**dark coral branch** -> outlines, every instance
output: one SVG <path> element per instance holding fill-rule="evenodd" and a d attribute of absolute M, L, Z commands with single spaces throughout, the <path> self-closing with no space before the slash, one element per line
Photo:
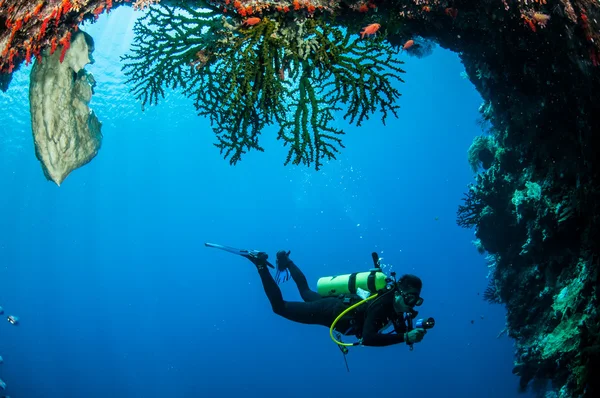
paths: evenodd
<path fill-rule="evenodd" d="M 153 105 L 157 104 L 159 99 L 164 97 L 164 88 L 186 87 L 191 77 L 190 63 L 194 58 L 196 52 L 206 44 L 206 35 L 201 31 L 206 28 L 214 31 L 220 27 L 213 13 L 205 13 L 192 9 L 186 9 L 187 15 L 180 14 L 172 7 L 155 7 L 138 20 L 134 27 L 135 40 L 133 44 L 131 53 L 122 57 L 123 64 L 123 70 L 128 77 L 126 83 L 132 84 L 132 92 L 137 99 L 141 101 L 143 107 L 147 104 Z"/>
<path fill-rule="evenodd" d="M 464 195 L 463 200 L 464 204 L 458 206 L 457 215 L 457 223 L 460 227 L 467 228 L 472 228 L 478 224 L 482 212 L 485 206 L 481 199 L 478 195 L 475 186 L 471 185 L 468 190 Z"/>
<path fill-rule="evenodd" d="M 502 302 L 498 289 L 496 282 L 492 277 L 489 282 L 487 287 L 484 292 L 483 295 L 484 300 L 491 304 L 498 304 L 502 303 Z"/>

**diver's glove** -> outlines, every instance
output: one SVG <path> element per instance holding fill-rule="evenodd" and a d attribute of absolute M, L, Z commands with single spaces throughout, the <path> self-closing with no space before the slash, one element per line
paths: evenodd
<path fill-rule="evenodd" d="M 285 282 L 290 279 L 290 272 L 288 268 L 292 261 L 288 258 L 291 251 L 279 250 L 276 255 L 276 267 L 277 271 L 276 272 L 275 279 L 278 284 Z"/>
<path fill-rule="evenodd" d="M 289 251 L 281 250 L 277 252 L 276 257 L 276 263 L 278 268 L 280 268 L 285 269 L 291 261 L 289 258 L 291 251 Z"/>
<path fill-rule="evenodd" d="M 258 269 L 266 267 L 268 264 L 268 254 L 264 252 L 256 251 L 251 251 L 244 257 L 248 258 L 254 265 L 256 265 Z"/>
<path fill-rule="evenodd" d="M 425 329 L 421 328 L 416 328 L 406 333 L 405 334 L 405 342 L 408 344 L 412 344 L 420 342 L 423 338 L 426 333 L 427 333 Z"/>

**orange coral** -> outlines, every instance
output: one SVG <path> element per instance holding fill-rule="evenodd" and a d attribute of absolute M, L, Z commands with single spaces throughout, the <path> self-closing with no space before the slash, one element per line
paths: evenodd
<path fill-rule="evenodd" d="M 8 69 L 8 73 L 12 73 L 12 72 L 14 68 L 14 58 L 17 53 L 16 49 L 15 48 L 11 48 L 9 52 L 8 59 L 8 65 L 9 63 Z"/>
<path fill-rule="evenodd" d="M 532 30 L 530 31 L 536 32 L 537 30 L 534 20 L 523 14 L 521 16 L 524 20 L 525 25 L 529 27 Z"/>
<path fill-rule="evenodd" d="M 25 56 L 26 61 L 26 65 L 28 65 L 31 63 L 32 49 L 31 41 L 29 40 L 24 43 L 26 47 L 26 58 Z"/>
<path fill-rule="evenodd" d="M 38 35 L 38 40 L 41 40 L 45 34 L 50 18 L 48 17 L 46 17 L 42 22 Z"/>
<path fill-rule="evenodd" d="M 100 6 L 93 10 L 94 18 L 96 20 L 98 19 L 100 15 L 104 10 L 104 5 L 100 5 Z"/>
<path fill-rule="evenodd" d="M 50 52 L 51 56 L 54 53 L 57 47 L 57 41 L 56 37 L 53 37 L 50 44 L 51 45 Z"/>
<path fill-rule="evenodd" d="M 71 32 L 67 31 L 65 35 L 59 41 L 59 42 L 62 46 L 63 47 L 61 52 L 59 61 L 62 63 L 66 54 L 66 51 L 70 48 Z"/>

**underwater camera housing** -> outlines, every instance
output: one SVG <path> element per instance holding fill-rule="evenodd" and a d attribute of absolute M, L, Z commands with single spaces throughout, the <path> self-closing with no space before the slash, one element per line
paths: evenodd
<path fill-rule="evenodd" d="M 415 328 L 432 329 L 435 325 L 435 321 L 433 317 L 430 317 L 426 319 L 418 319 L 415 323 Z"/>

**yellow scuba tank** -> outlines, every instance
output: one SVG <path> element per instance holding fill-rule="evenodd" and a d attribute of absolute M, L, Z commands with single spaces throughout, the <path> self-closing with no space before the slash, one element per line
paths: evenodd
<path fill-rule="evenodd" d="M 385 288 L 387 284 L 387 277 L 379 268 L 370 271 L 333 276 L 321 277 L 317 283 L 317 291 L 322 297 L 335 296 L 342 294 L 356 294 L 359 288 L 372 293 L 376 293 L 380 290 Z"/>

